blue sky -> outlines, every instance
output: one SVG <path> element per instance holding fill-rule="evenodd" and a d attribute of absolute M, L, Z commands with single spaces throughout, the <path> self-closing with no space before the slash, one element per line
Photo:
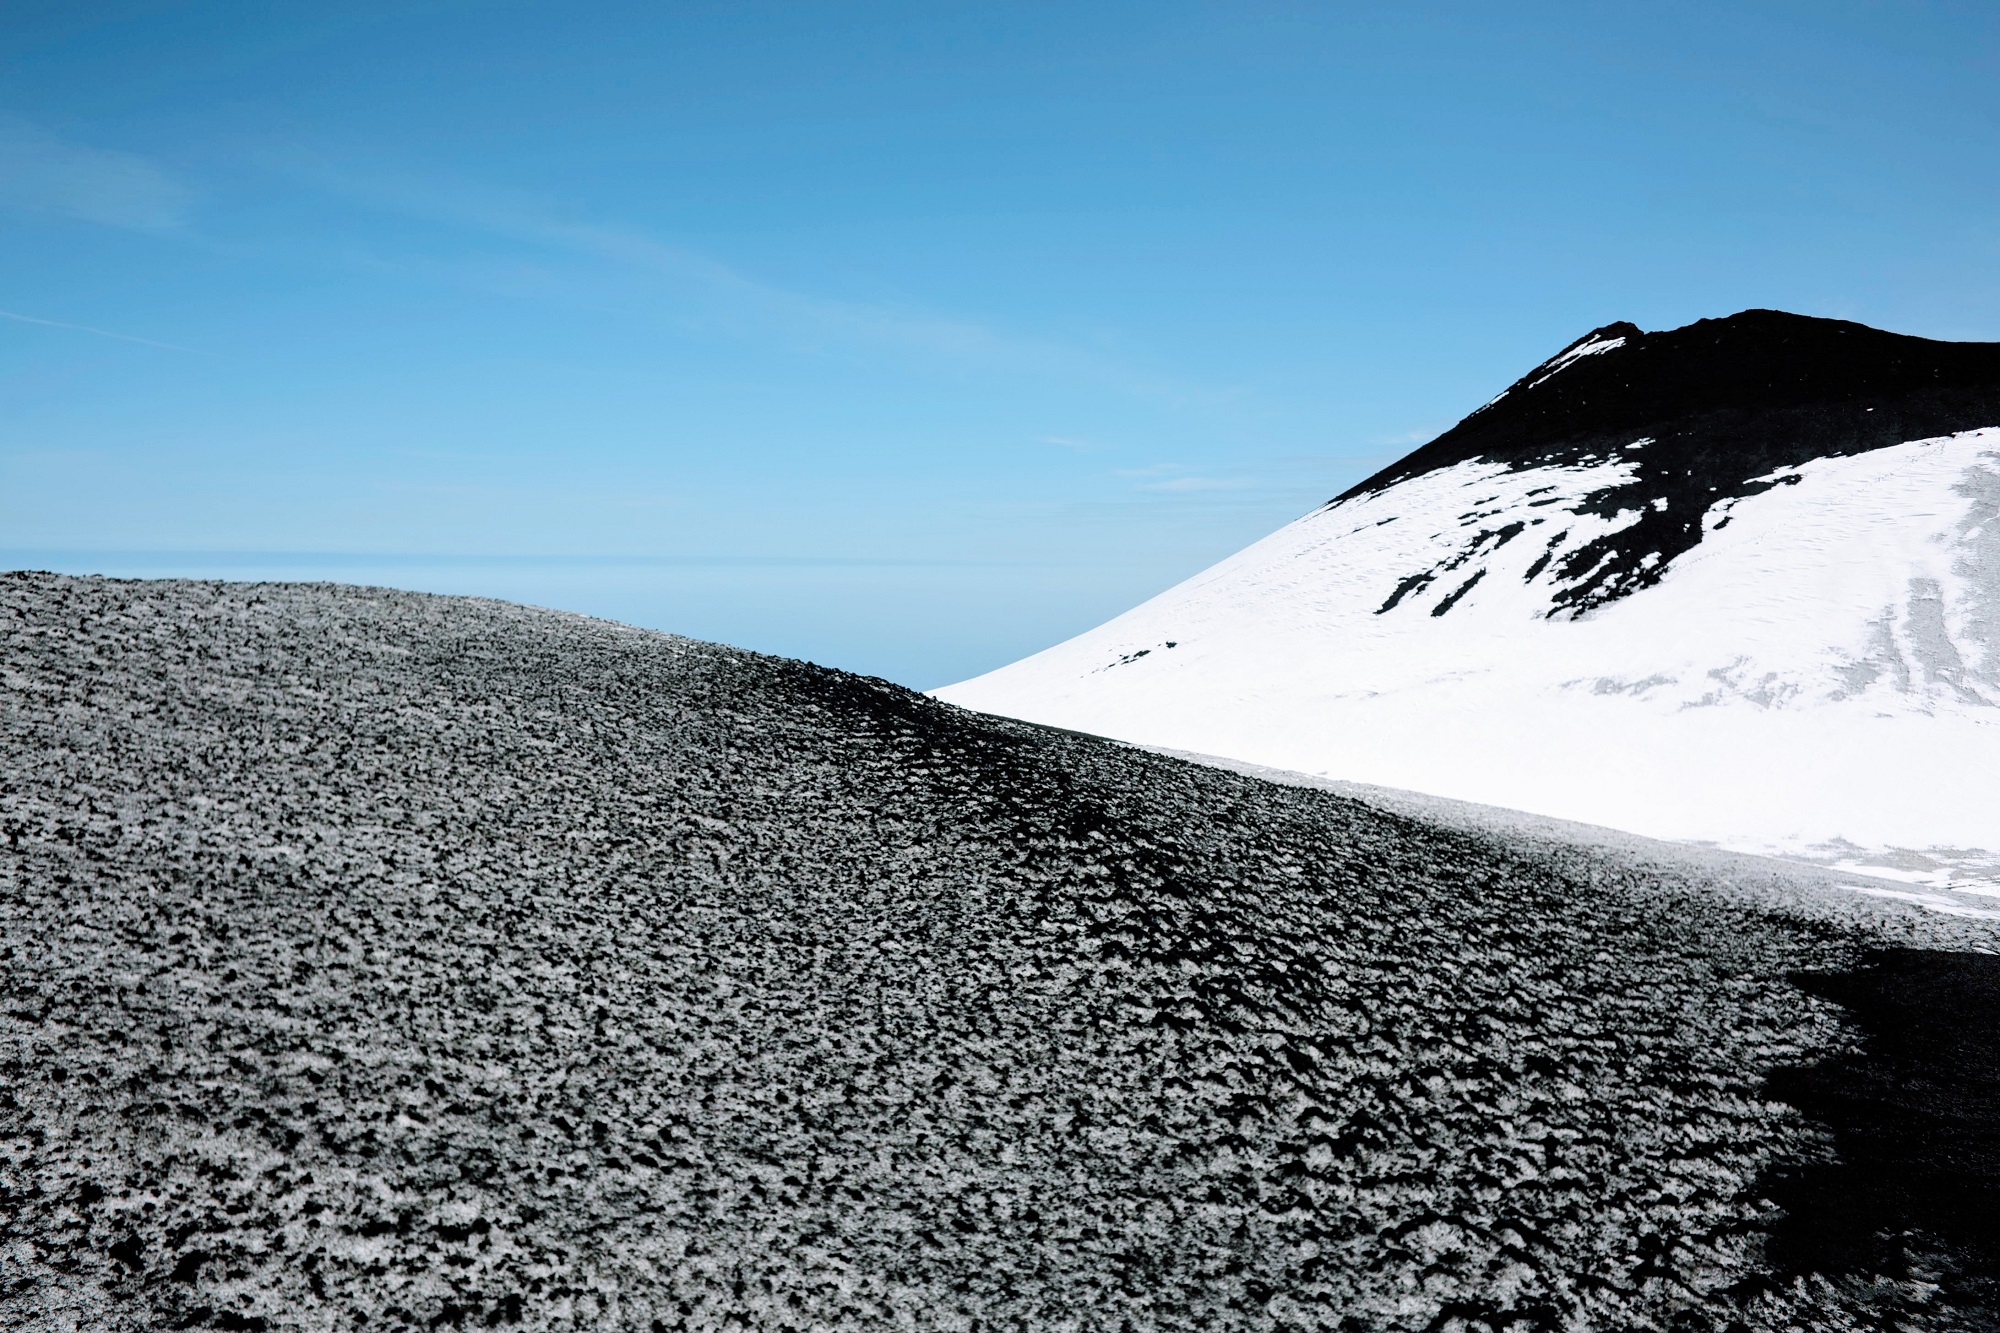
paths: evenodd
<path fill-rule="evenodd" d="M 1269 4 L 113 4 L 9 2 L 0 29 L 0 564 L 133 574 L 344 579 L 533 600 L 932 686 L 989 668 L 1088 627 L 1283 523 L 1442 429 L 1582 331 L 1621 317 L 1652 329 L 1763 305 L 1935 336 L 2000 340 L 2000 9 L 1989 4 L 1353 5 Z"/>

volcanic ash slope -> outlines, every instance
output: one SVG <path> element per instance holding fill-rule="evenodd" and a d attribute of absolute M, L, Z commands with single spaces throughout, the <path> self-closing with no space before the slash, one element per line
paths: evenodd
<path fill-rule="evenodd" d="M 1846 863 L 1871 872 L 2000 892 L 2000 345 L 1932 342 L 1833 321 L 1754 310 L 1658 334 L 1615 324 L 1579 340 L 1427 447 L 1277 533 L 1094 631 L 938 695 L 963 706 L 1158 746 L 1513 808 L 1669 838 Z"/>
<path fill-rule="evenodd" d="M 1646 879 L 1601 856 L 1519 852 L 1310 791 L 959 711 L 879 682 L 596 621 L 478 601 L 333 587 L 114 582 L 0 576 L 0 1324 L 12 1328 L 1502 1329 L 1973 1328 L 1994 1317 L 1993 1267 L 1964 1233 L 1995 1213 L 1990 1169 L 1958 1170 L 1936 1134 L 1914 1167 L 1839 1119 L 1811 1120 L 1766 1084 L 1788 1067 L 1802 1107 L 1868 1054 L 1840 1006 L 1788 981 L 1795 970 L 1869 977 L 1876 945 L 1995 945 L 1983 925 Z M 1913 1190 L 1944 1172 L 1975 1209 L 1926 1212 Z M 1984 1037 L 1991 1016 L 1947 995 L 1948 1028 Z"/>

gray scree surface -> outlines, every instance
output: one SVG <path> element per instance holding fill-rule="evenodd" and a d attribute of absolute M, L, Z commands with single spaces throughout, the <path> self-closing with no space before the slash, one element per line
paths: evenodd
<path fill-rule="evenodd" d="M 1979 926 L 1729 894 L 1423 824 L 1338 797 L 960 712 L 883 683 L 622 626 L 488 602 L 328 586 L 135 583 L 5 574 L 0 599 L 0 1326 L 35 1328 L 1695 1329 L 1981 1325 L 1924 1282 L 1881 1275 L 1765 1275 L 1766 1173 L 1828 1155 L 1828 1133 L 1764 1092 L 1770 1073 L 1851 1048 L 1840 1010 L 1788 982 L 1790 970 L 1841 968 L 1884 940 L 1961 946 Z"/>

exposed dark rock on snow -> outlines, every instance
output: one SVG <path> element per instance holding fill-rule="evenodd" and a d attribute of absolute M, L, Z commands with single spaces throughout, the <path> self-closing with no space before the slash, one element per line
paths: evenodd
<path fill-rule="evenodd" d="M 1780 1069 L 1832 1068 L 1859 1049 L 1841 1008 L 1788 978 L 1854 969 L 1884 943 L 1962 947 L 1976 926 L 1755 901 L 1402 818 L 1341 798 L 954 710 L 882 683 L 619 626 L 491 603 L 322 586 L 137 583 L 0 576 L 0 1323 L 10 1327 L 437 1328 L 1637 1329 L 1991 1327 L 1978 1285 L 1868 1270 L 1870 1247 L 1788 1273 L 1770 1253 L 1774 1182 L 1833 1159 L 1836 1134 L 1766 1090 Z"/>
<path fill-rule="evenodd" d="M 1561 550 L 1558 534 L 1543 533 L 1563 586 L 1556 606 L 1576 614 L 1657 583 L 1674 559 L 1701 542 L 1710 510 L 1781 484 L 1771 474 L 1821 458 L 1843 456 L 2000 423 L 2000 343 L 1954 343 L 1895 334 L 1853 323 L 1767 310 L 1753 310 L 1652 334 L 1622 321 L 1588 333 L 1436 439 L 1337 497 L 1334 503 L 1469 460 L 1499 461 L 1518 469 L 1620 458 L 1636 465 L 1630 482 L 1595 493 L 1579 511 L 1607 516 L 1637 511 L 1638 522 L 1592 541 Z M 1502 544 L 1520 531 L 1481 531 L 1467 555 L 1492 538 Z"/>

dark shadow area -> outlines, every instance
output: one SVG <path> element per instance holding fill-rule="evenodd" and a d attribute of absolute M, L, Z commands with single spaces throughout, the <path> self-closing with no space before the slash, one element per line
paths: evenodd
<path fill-rule="evenodd" d="M 1938 1284 L 1947 1304 L 2000 1309 L 2000 956 L 1922 950 L 1872 952 L 1863 966 L 1848 973 L 1799 975 L 1803 988 L 1843 1006 L 1864 1035 L 1860 1052 L 1782 1074 L 1771 1081 L 1770 1093 L 1828 1126 L 1835 1136 L 1836 1161 L 1779 1169 L 1766 1184 L 1787 1215 L 1773 1234 L 1768 1256 L 1779 1275 L 1878 1276 Z"/>

